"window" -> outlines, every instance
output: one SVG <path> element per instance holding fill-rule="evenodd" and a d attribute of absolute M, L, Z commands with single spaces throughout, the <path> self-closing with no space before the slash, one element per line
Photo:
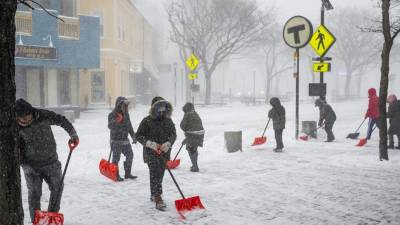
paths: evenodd
<path fill-rule="evenodd" d="M 67 16 L 70 17 L 76 17 L 76 0 L 61 0 L 61 15 Z"/>
<path fill-rule="evenodd" d="M 99 9 L 94 10 L 92 11 L 92 15 L 99 17 L 100 21 L 100 37 L 103 37 L 104 35 L 103 21 L 104 15 L 103 10 Z"/>
<path fill-rule="evenodd" d="M 105 73 L 102 71 L 95 71 L 97 72 L 92 72 L 91 77 L 91 102 L 94 103 L 101 103 L 105 102 Z"/>

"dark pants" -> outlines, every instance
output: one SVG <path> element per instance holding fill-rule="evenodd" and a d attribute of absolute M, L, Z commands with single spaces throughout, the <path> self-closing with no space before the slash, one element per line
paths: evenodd
<path fill-rule="evenodd" d="M 126 158 L 124 165 L 125 175 L 130 174 L 131 174 L 131 171 L 133 159 L 133 153 L 132 149 L 131 144 L 123 144 L 111 143 L 111 147 L 113 152 L 112 163 L 118 165 L 119 162 L 121 157 L 121 152 Z"/>
<path fill-rule="evenodd" d="M 29 210 L 32 223 L 33 222 L 35 210 L 41 210 L 40 200 L 42 193 L 42 186 L 43 180 L 48 184 L 50 192 L 50 199 L 47 211 L 52 212 L 58 212 L 60 208 L 60 202 L 63 188 L 60 187 L 62 174 L 61 168 L 61 164 L 58 160 L 57 162 L 44 167 L 38 169 L 34 169 L 26 164 L 22 166 L 24 173 L 28 190 L 28 198 Z"/>
<path fill-rule="evenodd" d="M 370 140 L 371 138 L 372 132 L 373 134 L 374 126 L 376 125 L 377 121 L 378 120 L 374 119 L 370 118 L 369 121 L 367 135 L 367 140 Z"/>
<path fill-rule="evenodd" d="M 331 141 L 335 140 L 335 137 L 332 130 L 334 125 L 334 122 L 330 123 L 325 123 L 325 128 L 324 128 L 327 134 L 327 141 Z"/>
<path fill-rule="evenodd" d="M 283 130 L 284 129 L 275 129 L 277 130 L 273 130 L 275 131 L 276 147 L 278 149 L 283 149 L 284 147 L 282 138 Z"/>
<path fill-rule="evenodd" d="M 394 134 L 396 135 L 390 134 L 389 135 L 389 146 L 392 148 L 394 148 L 394 136 L 397 136 L 398 143 L 398 147 L 400 147 L 400 134 Z"/>
<path fill-rule="evenodd" d="M 165 171 L 166 161 L 161 157 L 153 158 L 152 156 L 150 159 L 149 157 L 147 164 L 149 169 L 150 181 L 150 186 L 151 196 L 161 196 L 163 192 L 162 189 L 162 184 Z"/>
<path fill-rule="evenodd" d="M 194 168 L 198 168 L 198 146 L 196 145 L 187 145 L 186 148 L 189 154 L 190 159 L 192 163 L 192 167 Z"/>

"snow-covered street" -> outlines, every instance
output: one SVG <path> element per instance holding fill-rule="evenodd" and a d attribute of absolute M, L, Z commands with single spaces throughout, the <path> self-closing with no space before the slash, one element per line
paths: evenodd
<path fill-rule="evenodd" d="M 101 158 L 107 158 L 109 151 L 109 131 L 107 127 L 108 110 L 95 110 L 84 112 L 74 124 L 80 138 L 80 144 L 73 154 L 65 181 L 65 188 L 60 211 L 65 214 L 65 225 L 199 224 L 217 225 L 296 224 L 346 224 L 400 224 L 400 150 L 389 150 L 390 161 L 378 161 L 378 131 L 374 132 L 372 140 L 364 148 L 353 147 L 358 141 L 345 139 L 346 135 L 354 131 L 362 120 L 367 104 L 366 100 L 356 102 L 331 103 L 337 114 L 338 119 L 334 127 L 336 138 L 335 143 L 324 143 L 325 131 L 318 131 L 319 139 L 303 142 L 294 140 L 294 103 L 283 103 L 287 112 L 287 121 L 284 136 L 285 149 L 283 153 L 274 153 L 275 142 L 272 127 L 267 130 L 267 144 L 257 147 L 250 147 L 251 143 L 255 137 L 260 135 L 266 123 L 269 106 L 246 106 L 237 104 L 221 107 L 197 108 L 206 128 L 205 146 L 200 150 L 199 161 L 200 173 L 189 172 L 190 162 L 187 151 L 181 151 L 181 166 L 173 171 L 184 193 L 188 196 L 199 195 L 207 210 L 188 214 L 186 221 L 180 220 L 174 206 L 174 200 L 181 198 L 168 173 L 164 176 L 164 197 L 169 209 L 165 212 L 157 211 L 150 199 L 148 167 L 142 161 L 142 145 L 133 146 L 135 155 L 132 174 L 139 176 L 137 180 L 114 183 L 99 174 L 98 164 Z M 243 152 L 227 153 L 224 144 L 224 131 L 243 130 Z M 68 134 L 58 127 L 54 127 L 60 159 L 64 165 L 68 153 L 67 146 Z M 301 104 L 300 120 L 317 120 L 320 111 L 311 104 Z M 178 138 L 173 148 L 173 155 L 177 150 L 184 136 L 179 127 L 183 114 L 180 107 L 174 110 L 173 118 L 178 132 Z M 148 107 L 142 106 L 129 111 L 135 131 L 141 119 L 148 113 Z M 23 201 L 25 212 L 25 224 L 29 222 L 26 184 L 23 177 Z M 44 183 L 43 187 L 42 208 L 46 210 L 49 198 L 49 191 Z M 365 136 L 366 126 L 361 129 L 361 136 Z"/>

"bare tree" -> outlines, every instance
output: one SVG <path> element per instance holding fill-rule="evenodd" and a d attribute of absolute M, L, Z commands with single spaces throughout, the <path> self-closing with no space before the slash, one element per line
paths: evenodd
<path fill-rule="evenodd" d="M 337 9 L 328 22 L 330 28 L 337 38 L 337 41 L 332 52 L 336 59 L 340 60 L 345 69 L 346 75 L 346 84 L 344 88 L 345 98 L 349 98 L 351 93 L 350 93 L 353 75 L 357 75 L 358 79 L 357 83 L 361 83 L 362 75 L 371 68 L 375 66 L 378 58 L 380 36 L 375 33 L 361 31 L 359 27 L 366 27 L 371 26 L 372 21 L 365 16 L 371 15 L 370 11 L 351 8 Z"/>
<path fill-rule="evenodd" d="M 211 77 L 218 66 L 229 56 L 239 54 L 245 49 L 252 47 L 259 44 L 267 38 L 266 33 L 273 21 L 270 16 L 269 12 L 266 13 L 258 9 L 255 1 L 233 0 L 171 0 L 167 10 L 171 27 L 171 40 L 179 46 L 181 50 L 190 51 L 192 49 L 199 58 L 201 62 L 201 68 L 204 72 L 206 81 L 206 94 L 205 103 L 210 105 L 211 99 Z"/>

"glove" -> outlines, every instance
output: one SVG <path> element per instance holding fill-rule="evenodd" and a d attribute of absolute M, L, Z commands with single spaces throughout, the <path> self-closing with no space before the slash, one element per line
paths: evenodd
<path fill-rule="evenodd" d="M 160 145 L 155 142 L 148 140 L 145 145 L 146 147 L 151 149 L 155 151 L 159 151 Z"/>
<path fill-rule="evenodd" d="M 71 151 L 75 149 L 79 144 L 79 137 L 75 135 L 76 136 L 71 136 L 70 141 L 69 139 L 68 144 L 69 146 Z"/>
<path fill-rule="evenodd" d="M 162 144 L 160 148 L 161 151 L 165 153 L 168 152 L 171 147 L 171 143 L 170 142 L 166 142 Z"/>
<path fill-rule="evenodd" d="M 115 119 L 117 123 L 122 123 L 124 119 L 123 114 L 119 113 L 117 113 L 116 119 Z"/>

